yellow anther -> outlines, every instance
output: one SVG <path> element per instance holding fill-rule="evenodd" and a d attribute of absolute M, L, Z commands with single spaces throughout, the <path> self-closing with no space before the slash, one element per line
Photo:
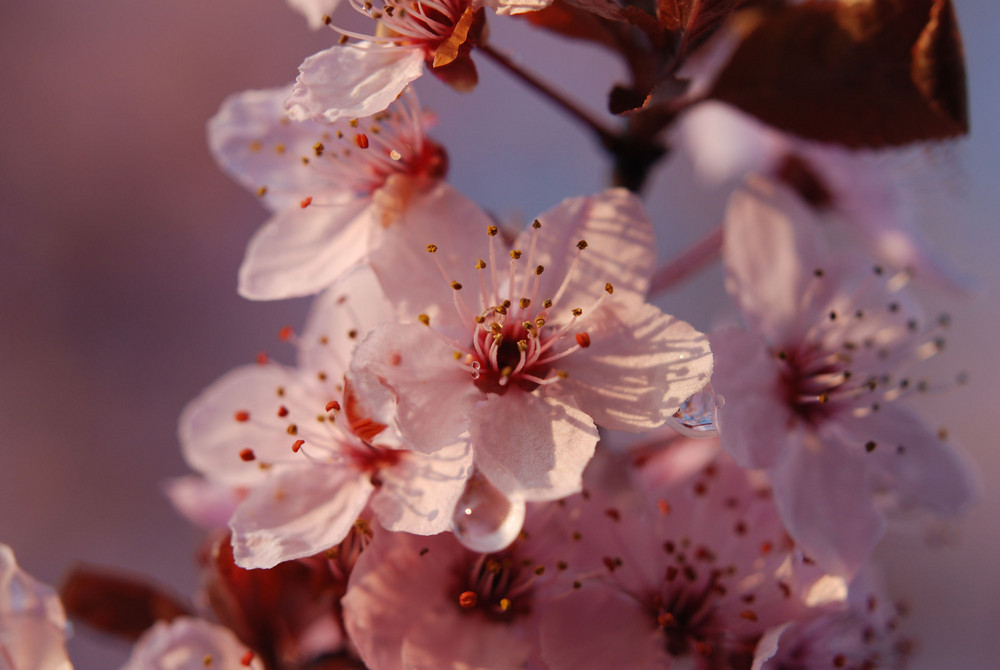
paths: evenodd
<path fill-rule="evenodd" d="M 438 249 L 437 245 L 432 243 L 426 246 L 426 251 L 429 253 L 436 253 Z"/>
<path fill-rule="evenodd" d="M 430 322 L 430 316 L 424 313 L 420 313 L 417 318 L 424 326 L 429 326 Z"/>
<path fill-rule="evenodd" d="M 490 225 L 487 229 L 487 232 L 489 236 L 496 236 L 498 233 L 498 227 L 494 225 Z"/>
<path fill-rule="evenodd" d="M 509 252 L 511 258 L 515 260 L 520 259 L 523 253 L 519 250 L 515 249 Z"/>

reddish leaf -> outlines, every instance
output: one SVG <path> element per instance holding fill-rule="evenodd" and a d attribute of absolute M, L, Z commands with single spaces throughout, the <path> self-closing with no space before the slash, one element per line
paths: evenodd
<path fill-rule="evenodd" d="M 871 0 L 852 2 L 810 2 L 748 17 L 747 33 L 716 80 L 709 95 L 737 107 L 780 129 L 811 139 L 838 143 L 852 147 L 899 145 L 921 140 L 951 138 L 968 132 L 964 62 L 961 45 L 950 0 Z"/>
<path fill-rule="evenodd" d="M 534 25 L 567 37 L 591 42 L 614 49 L 618 46 L 615 34 L 608 26 L 604 20 L 588 11 L 580 8 L 561 0 L 556 0 L 545 9 L 516 15 Z"/>
<path fill-rule="evenodd" d="M 191 615 L 189 609 L 157 587 L 138 578 L 120 575 L 103 569 L 84 567 L 77 567 L 71 571 L 61 587 L 60 596 L 70 617 L 102 632 L 135 641 L 141 634 L 159 620 L 169 621 L 177 617 Z"/>
<path fill-rule="evenodd" d="M 776 7 L 784 5 L 784 0 L 657 0 L 657 20 L 663 29 L 677 36 L 676 53 L 682 60 L 686 54 L 705 42 L 723 23 L 734 11 L 749 7 Z"/>

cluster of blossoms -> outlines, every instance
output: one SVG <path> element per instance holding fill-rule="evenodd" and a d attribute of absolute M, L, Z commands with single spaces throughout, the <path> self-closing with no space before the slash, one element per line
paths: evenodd
<path fill-rule="evenodd" d="M 368 37 L 338 26 L 335 0 L 288 0 L 317 27 L 337 30 L 337 44 L 307 59 L 294 86 L 235 94 L 209 123 L 210 146 L 221 167 L 260 198 L 272 216 L 250 242 L 239 275 L 239 293 L 258 301 L 316 295 L 306 326 L 280 334 L 297 352 L 294 367 L 261 357 L 221 377 L 188 405 L 179 422 L 183 455 L 196 474 L 171 481 L 167 491 L 180 512 L 212 533 L 201 559 L 205 585 L 192 608 L 144 586 L 127 589 L 110 577 L 77 572 L 62 592 L 71 613 L 137 640 L 126 669 L 157 668 L 552 668 L 695 668 L 707 670 L 887 669 L 904 667 L 912 644 L 898 629 L 900 613 L 882 586 L 870 555 L 890 522 L 903 511 L 953 516 L 974 501 L 976 478 L 962 454 L 905 403 L 933 386 L 909 369 L 943 348 L 947 317 L 925 317 L 908 286 L 915 278 L 960 291 L 968 282 L 916 236 L 908 192 L 891 172 L 895 144 L 960 135 L 964 117 L 937 118 L 918 106 L 909 137 L 885 127 L 878 102 L 852 125 L 816 127 L 767 101 L 813 71 L 772 63 L 766 50 L 834 48 L 785 38 L 805 28 L 869 54 L 868 33 L 845 28 L 849 17 L 920 62 L 947 52 L 949 2 L 875 2 L 882 15 L 866 14 L 852 2 L 661 1 L 655 16 L 628 2 L 420 0 L 348 3 L 377 24 Z M 518 230 L 507 228 L 447 182 L 448 155 L 425 133 L 430 121 L 409 85 L 426 69 L 462 92 L 475 88 L 478 51 L 525 79 L 595 131 L 614 158 L 619 188 L 565 199 Z M 611 106 L 629 119 L 620 133 L 605 127 L 487 43 L 486 12 L 527 15 L 538 26 L 605 45 L 628 62 L 633 81 L 612 91 Z M 697 171 L 733 185 L 721 228 L 675 262 L 657 269 L 656 220 L 638 196 L 650 167 L 667 152 L 666 139 L 689 154 Z M 0 669 L 69 668 L 63 649 L 65 619 L 56 596 L 22 574 L 5 547 L 0 580 Z M 741 324 L 703 333 L 650 302 L 717 254 Z M 143 600 L 147 619 L 119 626 L 106 613 Z M 910 84 L 939 112 L 943 86 L 927 88 L 918 73 Z"/>

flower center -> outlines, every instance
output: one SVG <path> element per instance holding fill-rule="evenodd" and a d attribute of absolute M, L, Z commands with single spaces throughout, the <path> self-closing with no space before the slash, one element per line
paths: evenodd
<path fill-rule="evenodd" d="M 312 156 L 302 156 L 302 162 L 320 173 L 333 184 L 362 196 L 369 195 L 386 184 L 390 177 L 397 174 L 437 179 L 443 177 L 447 170 L 447 157 L 442 147 L 424 136 L 424 121 L 416 96 L 411 91 L 407 91 L 385 111 L 368 118 L 337 121 L 326 125 L 318 140 L 312 147 Z"/>
<path fill-rule="evenodd" d="M 531 585 L 540 569 L 533 572 L 526 569 L 518 561 L 510 551 L 496 554 L 480 555 L 470 564 L 462 566 L 458 571 L 456 604 L 465 612 L 477 612 L 497 621 L 508 622 L 517 616 L 530 613 L 531 609 Z"/>

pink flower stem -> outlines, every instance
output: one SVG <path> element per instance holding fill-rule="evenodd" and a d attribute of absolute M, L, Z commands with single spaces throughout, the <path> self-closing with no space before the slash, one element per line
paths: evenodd
<path fill-rule="evenodd" d="M 595 132 L 606 147 L 613 147 L 618 141 L 618 134 L 589 112 L 583 109 L 574 101 L 555 89 L 551 85 L 517 64 L 507 55 L 495 49 L 490 44 L 479 44 L 477 50 L 487 55 L 495 62 L 519 79 L 531 88 L 540 93 L 564 111 Z"/>
<path fill-rule="evenodd" d="M 715 259 L 721 251 L 723 240 L 723 230 L 721 225 L 655 272 L 651 281 L 650 294 L 663 292 L 693 275 Z"/>

